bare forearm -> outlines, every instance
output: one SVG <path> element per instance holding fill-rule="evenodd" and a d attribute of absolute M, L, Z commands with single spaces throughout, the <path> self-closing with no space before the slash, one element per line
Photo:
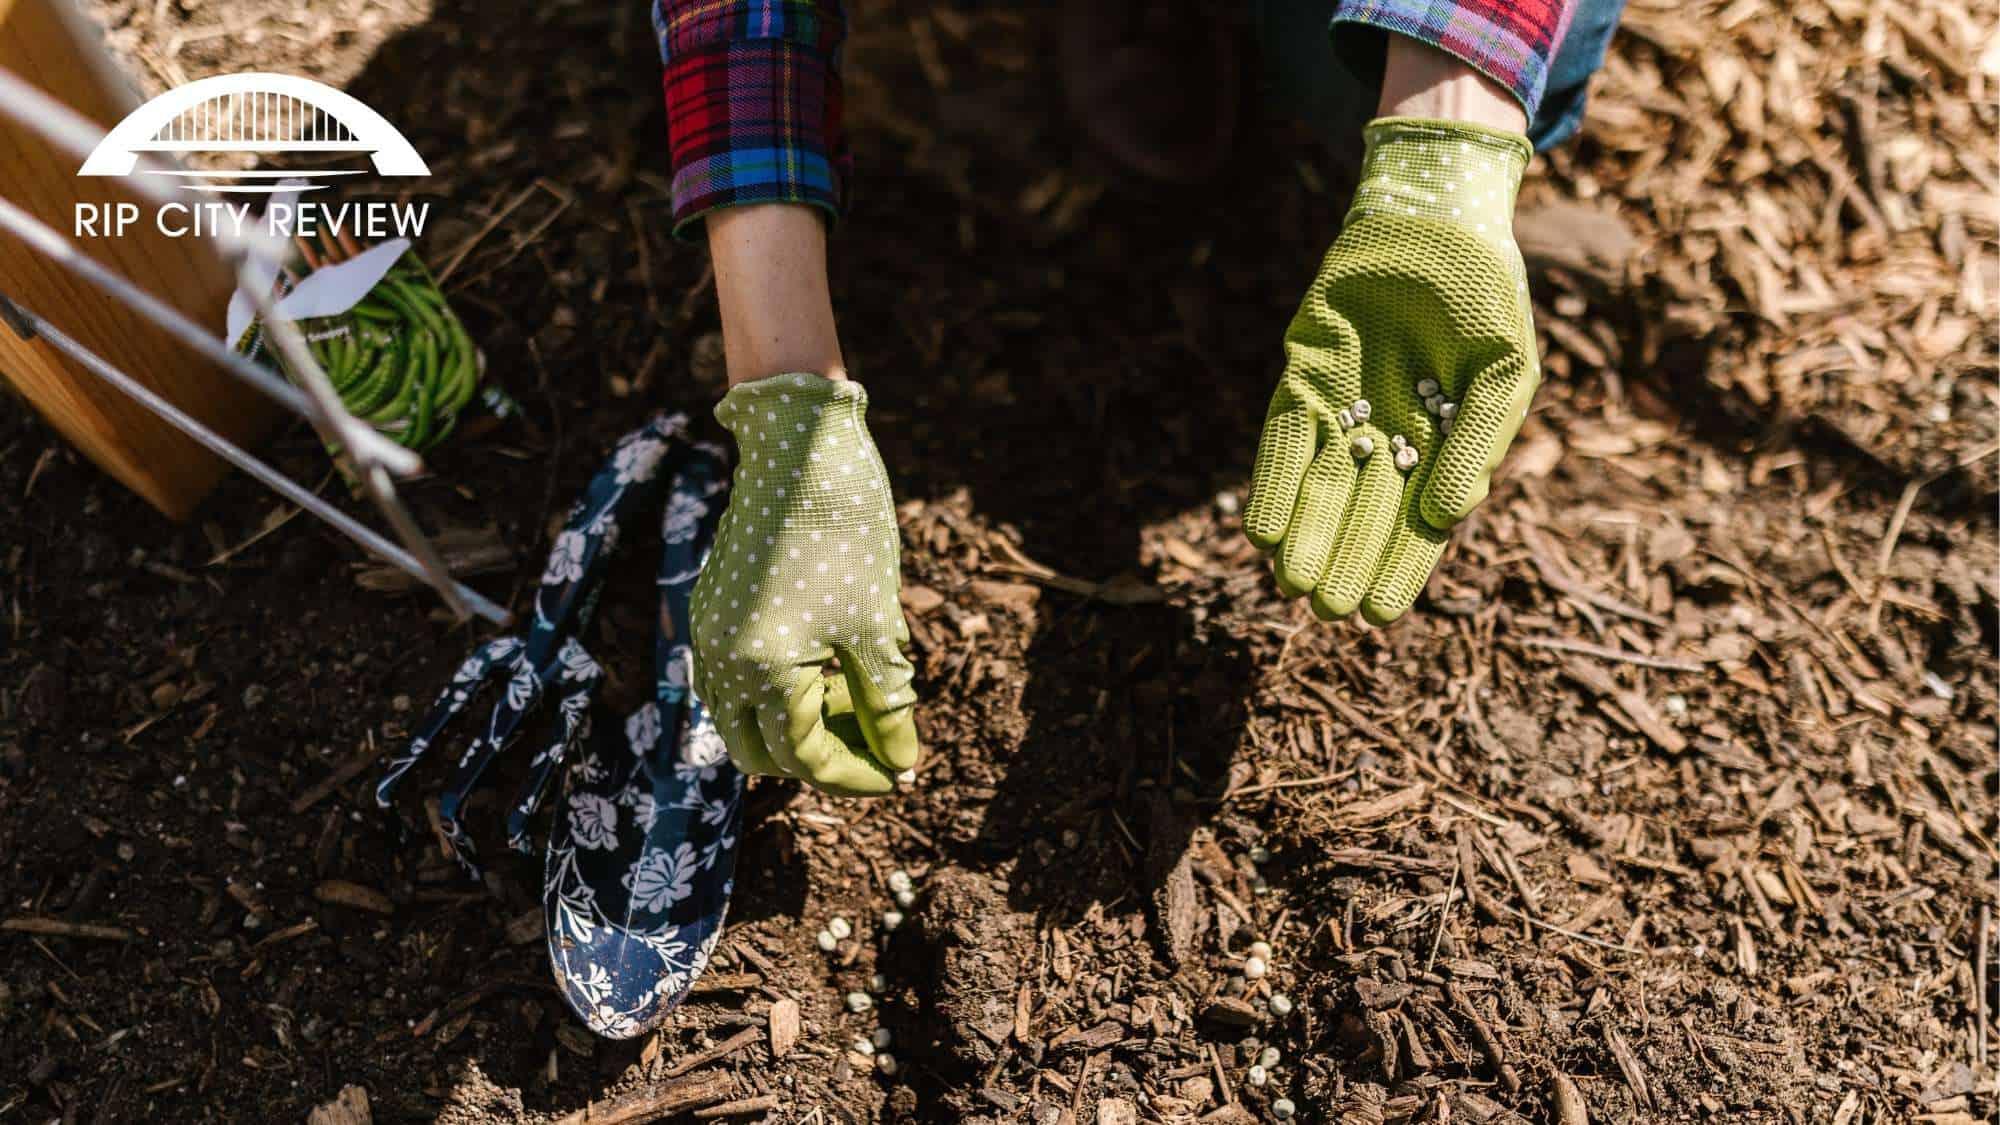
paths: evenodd
<path fill-rule="evenodd" d="M 813 372 L 835 380 L 847 378 L 831 306 L 826 264 L 825 221 L 813 207 L 795 204 L 766 204 L 724 208 L 707 215 L 706 227 L 722 324 L 728 380 L 731 385 L 780 373 Z"/>
<path fill-rule="evenodd" d="M 1506 89 L 1453 55 L 1412 38 L 1390 34 L 1378 115 L 1455 120 L 1516 132 L 1526 132 L 1527 120 L 1522 106 Z"/>

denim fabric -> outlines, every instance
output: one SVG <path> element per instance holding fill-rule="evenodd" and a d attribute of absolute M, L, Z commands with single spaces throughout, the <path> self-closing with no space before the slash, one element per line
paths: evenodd
<path fill-rule="evenodd" d="M 1253 22 L 1264 66 L 1281 106 L 1305 119 L 1331 148 L 1337 161 L 1358 165 L 1362 150 L 1361 131 L 1374 116 L 1379 96 L 1379 56 L 1371 73 L 1344 60 L 1333 48 L 1330 26 L 1337 0 L 1255 0 Z M 1544 95 L 1531 120 L 1528 137 L 1539 152 L 1572 137 L 1582 122 L 1588 79 L 1600 67 L 1626 0 L 1577 0 L 1567 32 L 1549 69 Z"/>

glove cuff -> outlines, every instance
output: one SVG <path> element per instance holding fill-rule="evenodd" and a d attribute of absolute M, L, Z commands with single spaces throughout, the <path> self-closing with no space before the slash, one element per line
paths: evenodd
<path fill-rule="evenodd" d="M 855 411 L 858 418 L 866 410 L 867 396 L 863 386 L 851 380 L 833 380 L 807 371 L 775 375 L 734 385 L 714 409 L 715 418 L 735 436 L 740 450 L 747 453 L 762 447 L 795 440 L 817 429 L 809 420 L 834 406 Z"/>
<path fill-rule="evenodd" d="M 1461 226 L 1499 247 L 1511 240 L 1513 207 L 1532 149 L 1524 135 L 1463 122 L 1405 117 L 1387 117 L 1374 120 L 1365 128 L 1366 151 L 1349 219 L 1372 214 L 1424 217 Z"/>

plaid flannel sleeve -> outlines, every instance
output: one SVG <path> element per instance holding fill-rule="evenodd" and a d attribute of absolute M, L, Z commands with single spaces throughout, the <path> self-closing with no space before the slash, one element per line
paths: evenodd
<path fill-rule="evenodd" d="M 1400 33 L 1455 55 L 1512 92 L 1521 102 L 1532 121 L 1545 90 L 1549 69 L 1569 23 L 1573 0 L 1339 0 L 1332 23 L 1334 47 L 1348 67 L 1378 86 L 1383 69 L 1384 32 Z"/>
<path fill-rule="evenodd" d="M 669 126 L 674 234 L 684 238 L 698 234 L 698 220 L 716 208 L 752 203 L 789 202 L 814 205 L 837 217 L 844 205 L 850 162 L 842 132 L 842 92 L 836 56 L 846 28 L 839 0 L 654 0 L 654 23 L 664 65 L 663 85 Z"/>

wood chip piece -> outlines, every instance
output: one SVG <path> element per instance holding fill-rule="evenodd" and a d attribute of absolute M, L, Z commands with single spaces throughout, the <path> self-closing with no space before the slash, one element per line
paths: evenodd
<path fill-rule="evenodd" d="M 789 997 L 773 1002 L 768 1017 L 769 1041 L 770 1049 L 774 1058 L 783 1058 L 795 1047 L 801 1036 L 802 1025 L 800 1007 L 797 1001 Z"/>
<path fill-rule="evenodd" d="M 395 910 L 394 903 L 382 892 L 360 884 L 344 880 L 327 880 L 315 887 L 314 898 L 323 903 L 390 916 Z"/>
<path fill-rule="evenodd" d="M 1240 1027 L 1252 1027 L 1261 1022 L 1258 1011 L 1247 1001 L 1230 997 L 1218 997 L 1203 1010 L 1201 1018 L 1217 1023 Z"/>
<path fill-rule="evenodd" d="M 356 1085 L 346 1085 L 335 1098 L 313 1109 L 308 1116 L 307 1125 L 372 1125 L 372 1113 L 366 1089 Z"/>
<path fill-rule="evenodd" d="M 1127 1099 L 1116 1097 L 1101 1098 L 1097 1105 L 1096 1116 L 1096 1125 L 1136 1125 L 1139 1119 L 1135 1105 Z"/>
<path fill-rule="evenodd" d="M 555 1125 L 641 1125 L 722 1100 L 729 1094 L 735 1078 L 725 1072 L 693 1076 L 680 1081 L 643 1089 L 589 1105 L 558 1120 Z"/>

